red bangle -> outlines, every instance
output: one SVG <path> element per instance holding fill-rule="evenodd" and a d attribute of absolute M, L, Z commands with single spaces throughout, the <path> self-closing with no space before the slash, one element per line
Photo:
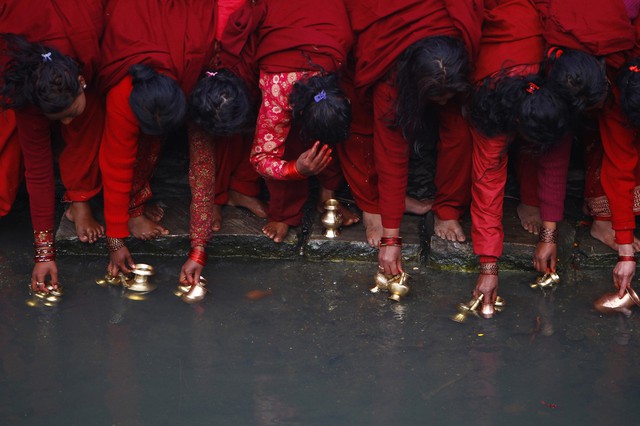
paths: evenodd
<path fill-rule="evenodd" d="M 637 260 L 635 256 L 618 256 L 617 261 L 618 259 L 618 262 L 626 261 L 637 262 Z"/>
<path fill-rule="evenodd" d="M 303 175 L 297 170 L 296 166 L 296 162 L 292 160 L 292 161 L 287 162 L 287 163 L 284 167 L 283 173 L 285 178 L 291 180 L 304 180 L 308 178 L 307 176 Z"/>
<path fill-rule="evenodd" d="M 188 256 L 190 260 L 191 260 L 203 266 L 206 266 L 206 261 L 207 263 L 208 256 L 206 252 L 202 250 L 198 250 L 194 248 L 193 247 L 190 251 Z"/>
<path fill-rule="evenodd" d="M 381 237 L 380 242 L 380 247 L 392 246 L 401 247 L 402 245 L 402 237 Z"/>

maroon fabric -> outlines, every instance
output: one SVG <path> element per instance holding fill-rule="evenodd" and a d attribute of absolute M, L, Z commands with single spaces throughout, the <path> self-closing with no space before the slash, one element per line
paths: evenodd
<path fill-rule="evenodd" d="M 347 53 L 351 47 L 353 38 L 343 0 L 303 1 L 277 0 L 267 0 L 267 10 L 262 25 L 258 28 L 256 58 L 262 70 L 272 73 L 307 70 L 318 70 L 318 65 L 330 72 L 339 69 L 345 61 Z"/>
<path fill-rule="evenodd" d="M 479 52 L 475 64 L 474 80 L 478 81 L 501 70 L 518 65 L 536 64 L 542 62 L 544 55 L 544 40 L 542 36 L 542 26 L 533 0 L 486 0 L 485 5 L 485 11 Z"/>
<path fill-rule="evenodd" d="M 630 49 L 634 46 L 636 37 L 634 29 L 628 17 L 626 8 L 622 0 L 535 0 L 540 13 L 544 30 L 544 36 L 548 44 L 576 49 L 600 56 Z"/>
<path fill-rule="evenodd" d="M 345 0 L 352 28 L 357 38 L 354 49 L 357 60 L 355 85 L 359 88 L 369 87 L 384 76 L 391 68 L 400 54 L 413 43 L 426 37 L 438 35 L 447 35 L 461 38 L 466 44 L 472 59 L 477 51 L 480 39 L 483 9 L 483 0 L 400 0 L 390 1 L 368 0 Z"/>
<path fill-rule="evenodd" d="M 0 33 L 12 33 L 24 35 L 30 42 L 38 42 L 54 48 L 78 61 L 83 66 L 83 74 L 89 85 L 99 65 L 100 51 L 99 42 L 104 26 L 104 0 L 0 0 Z"/>
<path fill-rule="evenodd" d="M 100 72 L 100 86 L 105 93 L 126 76 L 130 67 L 136 64 L 146 64 L 161 72 L 174 77 L 187 95 L 191 91 L 204 67 L 209 63 L 213 54 L 215 33 L 214 3 L 209 0 L 169 0 L 165 1 L 147 0 L 113 0 L 107 7 L 108 19 L 102 44 L 103 66 Z"/>

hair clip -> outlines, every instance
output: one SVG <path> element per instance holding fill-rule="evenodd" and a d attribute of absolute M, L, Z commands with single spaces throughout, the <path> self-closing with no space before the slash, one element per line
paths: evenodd
<path fill-rule="evenodd" d="M 317 103 L 327 98 L 327 95 L 325 90 L 322 90 L 322 91 L 315 95 L 314 97 L 314 101 Z"/>
<path fill-rule="evenodd" d="M 214 77 L 216 76 L 218 72 L 214 72 L 206 71 L 205 74 L 209 77 Z"/>
<path fill-rule="evenodd" d="M 637 72 L 636 73 L 640 72 L 640 68 L 636 65 L 631 65 L 633 66 L 629 66 L 629 70 L 633 72 Z"/>
<path fill-rule="evenodd" d="M 529 84 L 527 88 L 525 89 L 527 93 L 532 94 L 539 89 L 539 86 L 532 82 L 529 82 Z"/>
<path fill-rule="evenodd" d="M 558 59 L 564 52 L 561 48 L 557 47 L 553 47 L 549 49 L 547 53 L 547 58 L 550 59 Z"/>
<path fill-rule="evenodd" d="M 41 54 L 42 60 L 44 62 L 52 62 L 52 56 L 51 58 L 52 53 L 50 52 L 46 52 L 48 53 Z"/>

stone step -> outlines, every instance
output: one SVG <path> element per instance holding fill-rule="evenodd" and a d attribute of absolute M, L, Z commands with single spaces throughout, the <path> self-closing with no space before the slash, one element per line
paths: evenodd
<path fill-rule="evenodd" d="M 244 209 L 225 206 L 223 210 L 223 224 L 210 243 L 209 255 L 220 257 L 241 257 L 291 259 L 302 257 L 311 260 L 324 261 L 377 262 L 377 251 L 366 243 L 365 228 L 362 222 L 342 229 L 340 235 L 333 239 L 323 236 L 324 229 L 320 221 L 320 214 L 309 208 L 302 223 L 309 224 L 290 229 L 284 241 L 278 244 L 263 235 L 262 228 L 267 221 L 256 217 Z M 470 234 L 470 221 L 468 217 L 463 218 L 463 227 L 467 236 L 467 242 L 452 242 L 440 239 L 433 234 L 433 215 L 429 214 L 424 217 L 405 215 L 401 231 L 403 238 L 403 262 L 409 267 L 429 266 L 434 268 L 467 271 L 476 271 L 477 259 L 473 252 Z M 590 236 L 588 225 L 567 220 L 561 223 L 558 253 L 561 267 L 588 269 L 614 267 L 616 256 L 615 252 Z M 127 239 L 127 245 L 133 255 L 144 254 L 175 256 L 186 256 L 189 250 L 189 199 L 184 197 L 162 199 L 157 202 L 165 208 L 165 216 L 161 223 L 171 231 L 169 235 L 153 241 L 143 241 L 132 238 Z M 537 239 L 522 228 L 516 212 L 517 201 L 508 199 L 505 202 L 504 226 L 505 236 L 503 254 L 500 261 L 501 269 L 530 270 Z M 77 238 L 73 224 L 63 216 L 56 235 L 59 254 L 92 255 L 106 256 L 107 248 L 103 238 L 93 245 L 81 243 Z"/>

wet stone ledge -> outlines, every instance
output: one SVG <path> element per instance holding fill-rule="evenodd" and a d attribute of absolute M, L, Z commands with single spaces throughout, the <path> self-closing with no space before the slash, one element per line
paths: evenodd
<path fill-rule="evenodd" d="M 362 222 L 343 229 L 338 237 L 333 239 L 324 237 L 319 214 L 312 209 L 306 212 L 305 225 L 291 229 L 283 242 L 276 244 L 261 233 L 266 220 L 255 217 L 245 209 L 225 206 L 223 210 L 223 225 L 221 230 L 215 234 L 209 245 L 210 256 L 286 259 L 306 259 L 312 261 L 353 262 L 377 263 L 377 251 L 366 243 L 365 228 Z M 429 266 L 436 269 L 477 272 L 477 258 L 474 254 L 470 236 L 470 220 L 467 216 L 463 218 L 463 227 L 468 238 L 464 243 L 444 241 L 433 234 L 433 215 L 429 214 L 424 217 L 405 215 L 402 226 L 403 246 L 403 260 L 407 267 Z M 616 253 L 590 236 L 588 225 L 581 225 L 573 221 L 565 221 L 560 224 L 560 235 L 558 243 L 558 254 L 561 269 L 589 269 L 612 268 L 615 263 Z M 185 197 L 165 198 L 157 202 L 165 208 L 165 216 L 161 223 L 171 231 L 169 235 L 153 241 L 142 241 L 132 238 L 127 239 L 127 245 L 133 255 L 186 256 L 189 250 L 189 199 Z M 516 203 L 510 200 L 505 202 L 504 228 L 505 240 L 500 266 L 504 270 L 531 270 L 537 237 L 525 231 L 521 226 L 516 213 Z M 59 254 L 105 256 L 107 252 L 104 238 L 92 245 L 81 243 L 76 236 L 73 224 L 63 217 L 56 235 Z"/>

